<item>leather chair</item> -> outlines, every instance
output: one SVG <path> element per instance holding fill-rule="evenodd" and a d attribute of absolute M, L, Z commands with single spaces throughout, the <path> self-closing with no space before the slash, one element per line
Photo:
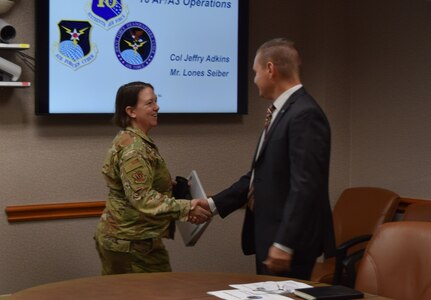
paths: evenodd
<path fill-rule="evenodd" d="M 363 258 L 359 264 L 355 288 L 361 291 L 397 300 L 431 300 L 431 222 L 407 222 L 392 222 L 384 224 L 376 231 L 368 245 Z"/>
<path fill-rule="evenodd" d="M 406 209 L 402 219 L 399 221 L 424 221 L 431 222 L 431 200 L 430 203 L 414 203 L 409 205 Z M 346 257 L 343 261 L 343 268 L 347 275 L 347 277 L 344 284 L 350 287 L 353 287 L 355 283 L 357 270 L 357 265 L 364 255 L 365 249 L 362 249 Z"/>
<path fill-rule="evenodd" d="M 409 205 L 406 209 L 404 215 L 402 219 L 404 221 L 426 221 L 431 222 L 431 200 L 429 204 L 415 203 Z"/>
<path fill-rule="evenodd" d="M 341 284 L 349 281 L 344 277 L 343 262 L 347 255 L 365 247 L 372 234 L 380 224 L 392 220 L 396 211 L 399 200 L 399 195 L 389 190 L 375 187 L 352 187 L 343 191 L 338 200 L 333 210 L 333 218 L 336 242 L 337 246 L 337 254 L 335 258 L 326 259 L 322 262 L 316 262 L 311 278 L 311 280 L 331 284 Z M 351 287 L 354 281 L 351 281 Z"/>

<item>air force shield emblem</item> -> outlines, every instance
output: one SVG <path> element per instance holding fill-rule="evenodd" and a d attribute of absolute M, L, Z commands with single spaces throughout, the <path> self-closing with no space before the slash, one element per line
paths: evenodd
<path fill-rule="evenodd" d="M 75 70 L 90 63 L 95 60 L 97 52 L 97 48 L 90 43 L 90 34 L 92 25 L 87 21 L 81 21 L 63 20 L 58 23 L 58 27 L 60 35 L 60 41 L 54 44 L 54 54 L 57 60 L 62 63 Z"/>
<path fill-rule="evenodd" d="M 93 0 L 88 6 L 88 16 L 91 21 L 107 30 L 113 27 L 122 23 L 126 20 L 128 12 L 127 6 L 123 4 L 125 0 Z"/>

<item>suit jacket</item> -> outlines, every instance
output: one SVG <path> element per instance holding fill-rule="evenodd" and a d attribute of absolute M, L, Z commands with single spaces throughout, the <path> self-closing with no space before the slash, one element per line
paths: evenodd
<path fill-rule="evenodd" d="M 278 113 L 268 132 L 257 159 L 253 161 L 252 170 L 254 169 L 254 208 L 251 212 L 247 207 L 242 234 L 242 247 L 244 254 L 256 254 L 256 261 L 263 261 L 267 256 L 270 247 L 275 241 L 294 250 L 294 256 L 300 256 L 308 259 L 320 256 L 323 252 L 328 257 L 333 255 L 335 250 L 335 242 L 328 189 L 330 149 L 330 129 L 328 121 L 324 113 L 312 97 L 303 88 L 299 88 L 289 99 Z M 246 205 L 251 175 L 251 170 L 230 187 L 214 196 L 213 200 L 221 217 L 225 217 L 235 210 Z"/>

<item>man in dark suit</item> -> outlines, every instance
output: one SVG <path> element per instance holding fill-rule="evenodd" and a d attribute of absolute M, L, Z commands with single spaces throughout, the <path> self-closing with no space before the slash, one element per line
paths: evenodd
<path fill-rule="evenodd" d="M 261 97 L 269 100 L 273 106 L 267 114 L 267 129 L 262 134 L 250 171 L 230 187 L 208 199 L 208 206 L 223 218 L 247 204 L 242 235 L 242 246 L 244 254 L 256 254 L 256 266 L 258 274 L 271 274 L 309 280 L 316 258 L 323 253 L 327 256 L 333 255 L 335 244 L 328 190 L 328 185 L 330 150 L 330 128 L 325 114 L 316 102 L 301 85 L 299 74 L 300 57 L 292 42 L 285 39 L 274 39 L 263 44 L 257 51 L 253 67 L 255 74 L 254 81 L 258 88 Z M 200 204 L 206 206 L 206 200 L 202 200 Z"/>

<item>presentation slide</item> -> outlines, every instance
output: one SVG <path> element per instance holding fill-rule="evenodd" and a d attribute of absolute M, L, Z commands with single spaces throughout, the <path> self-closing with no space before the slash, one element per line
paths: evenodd
<path fill-rule="evenodd" d="M 239 70 L 239 35 L 240 13 L 239 0 L 44 0 L 49 2 L 48 25 L 48 64 L 39 68 L 47 68 L 48 82 L 40 82 L 47 85 L 45 97 L 48 103 L 46 112 L 39 108 L 39 113 L 58 114 L 91 113 L 113 113 L 116 91 L 123 84 L 133 81 L 144 81 L 152 84 L 157 95 L 161 113 L 241 113 L 239 103 L 247 99 L 239 99 L 240 76 L 246 77 L 247 70 Z M 42 104 L 45 99 L 38 99 Z"/>

